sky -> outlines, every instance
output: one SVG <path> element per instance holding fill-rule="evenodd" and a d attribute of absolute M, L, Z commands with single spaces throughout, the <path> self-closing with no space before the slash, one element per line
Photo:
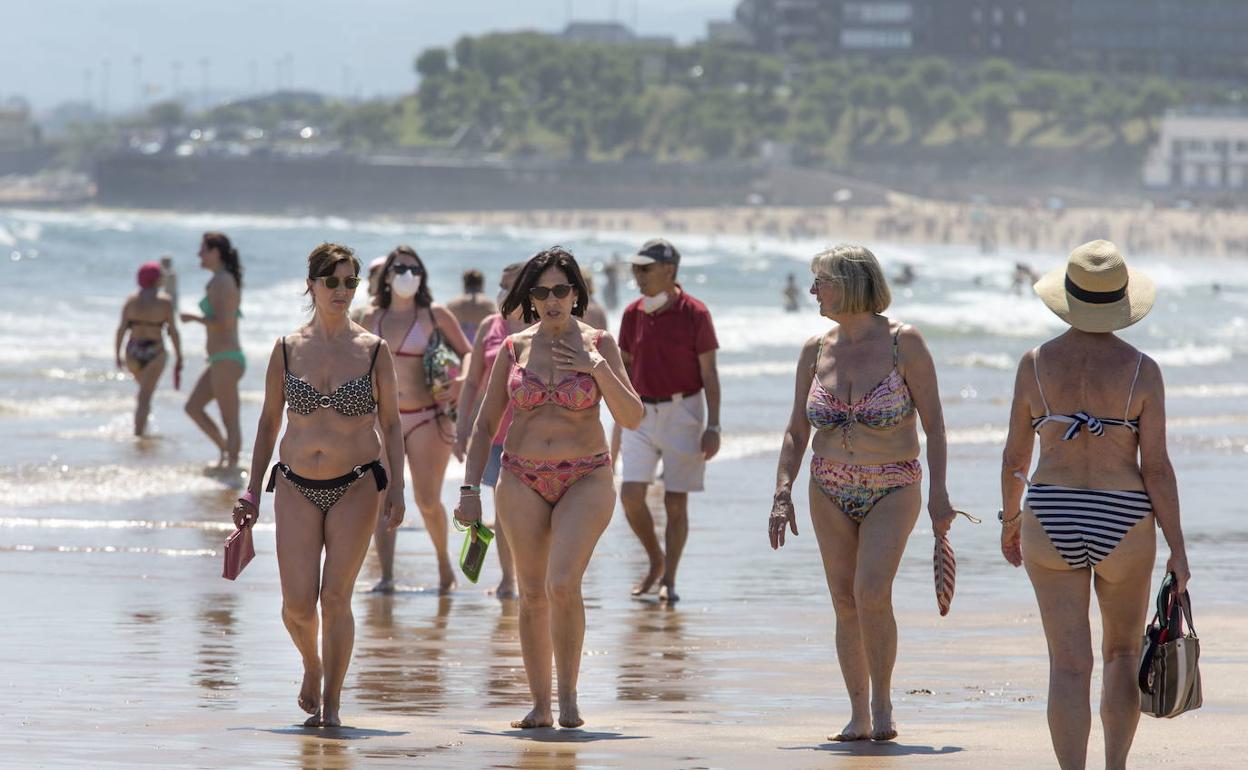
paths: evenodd
<path fill-rule="evenodd" d="M 731 18 L 736 0 L 350 0 L 32 0 L 0 0 L 0 30 L 4 30 L 0 56 L 0 103 L 14 96 L 24 97 L 40 112 L 67 101 L 89 100 L 111 112 L 128 111 L 168 96 L 177 82 L 183 92 L 213 91 L 241 95 L 272 90 L 277 86 L 368 98 L 410 91 L 415 85 L 412 63 L 416 54 L 428 47 L 451 45 L 460 35 L 523 29 L 560 31 L 569 19 L 598 21 L 617 18 L 647 35 L 668 35 L 684 43 L 705 36 L 706 21 Z"/>

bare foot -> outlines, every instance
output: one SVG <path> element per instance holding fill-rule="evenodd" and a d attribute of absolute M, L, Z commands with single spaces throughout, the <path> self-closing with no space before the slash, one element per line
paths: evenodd
<path fill-rule="evenodd" d="M 499 600 L 514 599 L 518 598 L 518 593 L 515 586 L 514 580 L 509 580 L 503 579 L 495 589 L 494 594 Z"/>
<path fill-rule="evenodd" d="M 511 727 L 517 729 L 531 729 L 545 727 L 551 727 L 553 724 L 553 718 L 550 710 L 540 711 L 535 708 L 522 719 L 511 723 Z"/>
<path fill-rule="evenodd" d="M 323 711 L 321 722 L 321 727 L 328 727 L 332 728 L 341 727 L 341 721 L 337 707 L 332 708 L 326 707 Z"/>
<path fill-rule="evenodd" d="M 663 563 L 652 563 L 646 576 L 638 583 L 634 585 L 631 591 L 631 595 L 635 597 L 644 595 L 649 593 L 656 582 L 661 578 L 663 571 Z"/>
<path fill-rule="evenodd" d="M 371 592 L 377 593 L 388 594 L 394 593 L 395 589 L 395 581 L 391 578 L 383 578 L 376 583 L 371 589 Z"/>
<path fill-rule="evenodd" d="M 871 741 L 892 741 L 899 735 L 892 717 L 891 705 L 880 709 L 873 709 L 872 720 L 872 728 L 870 736 Z"/>
<path fill-rule="evenodd" d="M 665 583 L 660 586 L 658 594 L 659 601 L 673 604 L 679 601 L 679 595 L 674 591 L 674 586 Z"/>
<path fill-rule="evenodd" d="M 317 665 L 311 666 L 305 665 L 305 670 L 303 680 L 297 702 L 300 708 L 306 713 L 315 715 L 319 714 L 320 706 L 319 694 L 321 689 L 322 671 L 318 660 Z"/>
<path fill-rule="evenodd" d="M 863 741 L 869 739 L 870 726 L 866 720 L 857 720 L 852 718 L 840 732 L 834 735 L 829 735 L 828 740 L 834 742 L 844 742 Z"/>
<path fill-rule="evenodd" d="M 569 707 L 560 707 L 559 725 L 564 728 L 579 728 L 584 724 L 584 720 L 579 716 L 579 709 L 574 705 Z"/>
<path fill-rule="evenodd" d="M 322 717 L 319 707 L 303 724 L 304 727 L 313 728 L 318 728 L 323 726 L 322 721 Z"/>
<path fill-rule="evenodd" d="M 449 563 L 439 566 L 440 577 L 438 595 L 447 595 L 453 592 L 457 586 L 455 574 Z"/>

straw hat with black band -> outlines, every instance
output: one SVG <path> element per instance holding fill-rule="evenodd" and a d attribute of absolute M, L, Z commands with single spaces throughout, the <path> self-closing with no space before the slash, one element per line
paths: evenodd
<path fill-rule="evenodd" d="M 1097 240 L 1082 245 L 1072 251 L 1065 266 L 1046 274 L 1034 286 L 1035 291 L 1047 307 L 1071 326 L 1085 332 L 1104 333 L 1126 328 L 1141 320 L 1151 309 L 1155 300 L 1155 284 L 1148 276 L 1128 266 L 1115 245 L 1107 240 Z"/>

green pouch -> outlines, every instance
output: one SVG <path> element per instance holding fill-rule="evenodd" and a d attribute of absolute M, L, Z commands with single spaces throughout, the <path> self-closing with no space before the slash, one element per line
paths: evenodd
<path fill-rule="evenodd" d="M 473 583 L 477 583 L 483 565 L 490 545 L 494 537 L 493 531 L 479 521 L 465 527 L 455 520 L 456 529 L 467 533 L 462 546 L 459 561 L 460 568 L 466 577 Z"/>

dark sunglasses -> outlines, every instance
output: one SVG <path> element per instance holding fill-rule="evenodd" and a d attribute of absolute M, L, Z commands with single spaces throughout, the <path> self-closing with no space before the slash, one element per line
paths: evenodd
<path fill-rule="evenodd" d="M 635 264 L 631 266 L 633 271 L 639 273 L 647 273 L 655 266 L 652 264 L 639 265 Z"/>
<path fill-rule="evenodd" d="M 325 287 L 332 290 L 338 288 L 341 282 L 347 290 L 353 290 L 357 288 L 362 280 L 357 276 L 349 276 L 341 279 L 336 276 L 325 276 L 320 278 L 324 283 Z"/>
<path fill-rule="evenodd" d="M 409 272 L 414 275 L 423 275 L 425 271 L 418 266 L 412 265 L 391 265 L 391 271 L 398 276 Z"/>
<path fill-rule="evenodd" d="M 547 300 L 552 293 L 556 299 L 563 299 L 569 296 L 574 287 L 569 284 L 558 284 L 551 287 L 534 286 L 529 291 L 530 295 L 536 300 L 541 301 Z"/>

